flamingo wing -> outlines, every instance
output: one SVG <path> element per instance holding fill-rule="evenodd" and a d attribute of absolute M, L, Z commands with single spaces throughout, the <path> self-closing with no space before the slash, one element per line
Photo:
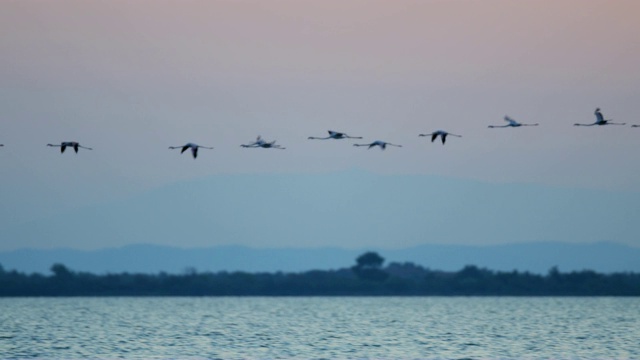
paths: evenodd
<path fill-rule="evenodd" d="M 505 115 L 504 120 L 510 124 L 508 125 L 512 125 L 513 126 L 519 124 L 516 121 L 507 116 L 506 117 Z"/>

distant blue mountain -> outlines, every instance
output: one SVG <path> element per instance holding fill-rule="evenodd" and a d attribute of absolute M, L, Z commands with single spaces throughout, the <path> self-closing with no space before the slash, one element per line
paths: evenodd
<path fill-rule="evenodd" d="M 220 175 L 173 184 L 119 201 L 61 212 L 55 216 L 20 224 L 3 225 L 0 218 L 0 251 L 24 248 L 50 248 L 99 249 L 146 243 L 186 248 L 240 245 L 256 248 L 405 248 L 426 243 L 482 245 L 550 241 L 593 243 L 604 241 L 639 246 L 637 215 L 640 211 L 640 192 L 554 187 L 529 184 L 499 184 L 427 175 L 384 175 L 352 170 L 326 174 L 250 174 Z M 233 248 L 222 248 L 239 263 Z M 335 263 L 318 263 L 318 266 L 341 266 L 342 260 Z M 455 247 L 447 251 L 458 253 Z"/>
<path fill-rule="evenodd" d="M 25 272 L 48 273 L 52 264 L 58 262 L 66 265 L 73 270 L 97 273 L 122 272 L 156 273 L 162 271 L 170 273 L 181 273 L 190 267 L 199 271 L 226 271 L 271 272 L 279 271 L 296 272 L 317 269 L 325 270 L 349 267 L 354 264 L 357 256 L 368 250 L 378 251 L 388 262 L 412 262 L 434 270 L 457 270 L 469 264 L 496 270 L 510 271 L 515 269 L 537 273 L 546 273 L 552 266 L 558 266 L 561 271 L 567 271 L 588 269 L 606 273 L 627 271 L 640 272 L 640 249 L 613 243 L 576 244 L 553 242 L 481 246 L 445 245 L 424 245 L 401 249 L 286 248 L 252 248 L 237 246 L 225 246 L 205 248 L 182 248 L 152 245 L 135 245 L 91 251 L 67 249 L 38 250 L 28 249 L 0 252 L 0 264 L 7 270 L 14 269 Z"/>

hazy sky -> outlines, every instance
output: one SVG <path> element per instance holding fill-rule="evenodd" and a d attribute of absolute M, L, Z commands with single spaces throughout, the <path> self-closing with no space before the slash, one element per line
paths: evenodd
<path fill-rule="evenodd" d="M 137 1 L 54 1 L 4 0 L 0 4 L 0 144 L 0 229 L 74 209 L 126 199 L 172 183 L 224 174 L 319 173 L 358 170 L 387 174 L 424 174 L 497 183 L 529 183 L 555 187 L 602 189 L 636 193 L 640 182 L 640 128 L 621 127 L 573 128 L 574 122 L 594 122 L 593 109 L 600 107 L 607 118 L 640 125 L 640 22 L 640 1 L 483 0 L 357 1 L 332 0 Z M 309 142 L 308 136 L 323 136 L 328 128 L 405 145 L 382 152 L 351 147 L 350 142 Z M 166 148 L 190 141 L 216 148 L 202 153 L 197 161 Z M 287 146 L 286 152 L 239 148 L 259 135 Z M 451 138 L 444 148 L 416 135 L 438 129 L 463 134 L 463 139 Z M 75 140 L 96 150 L 61 155 L 45 143 Z M 488 124 L 501 124 L 505 113 L 522 122 L 540 122 L 539 128 L 487 129 Z"/>

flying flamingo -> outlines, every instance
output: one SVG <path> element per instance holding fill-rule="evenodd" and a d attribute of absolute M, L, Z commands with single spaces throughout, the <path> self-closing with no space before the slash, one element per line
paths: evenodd
<path fill-rule="evenodd" d="M 595 112 L 594 113 L 596 117 L 596 121 L 593 123 L 589 124 L 585 124 L 575 123 L 574 126 L 592 126 L 596 125 L 600 126 L 605 125 L 624 125 L 627 123 L 615 123 L 611 122 L 611 119 L 609 119 L 605 120 L 601 112 L 600 113 L 600 108 L 596 108 Z"/>
<path fill-rule="evenodd" d="M 439 135 L 444 146 L 447 136 L 463 137 L 460 135 L 453 134 L 442 130 L 438 130 L 434 132 L 429 134 L 419 134 L 420 137 L 431 136 L 431 142 L 434 142 L 437 138 Z"/>
<path fill-rule="evenodd" d="M 81 148 L 89 150 L 93 150 L 92 148 L 81 146 L 78 142 L 74 142 L 73 141 L 69 142 L 63 142 L 60 144 L 47 144 L 47 146 L 52 147 L 60 147 L 60 153 L 64 153 L 67 147 L 71 147 L 74 149 L 75 153 L 78 153 L 79 148 Z"/>
<path fill-rule="evenodd" d="M 348 138 L 351 139 L 362 139 L 362 137 L 356 137 L 350 136 L 344 133 L 328 130 L 329 136 L 327 137 L 308 137 L 308 139 L 326 140 L 331 139 L 336 139 L 336 140 Z"/>
<path fill-rule="evenodd" d="M 509 124 L 498 126 L 500 125 L 490 125 L 487 127 L 492 128 L 502 128 L 511 127 L 530 126 L 536 126 L 540 125 L 538 123 L 532 124 L 526 124 L 520 123 L 514 120 L 508 116 L 505 116 L 504 119 Z"/>
<path fill-rule="evenodd" d="M 388 146 L 402 147 L 402 145 L 398 145 L 378 140 L 368 144 L 353 144 L 353 146 L 357 146 L 358 147 L 363 146 L 367 146 L 369 150 L 370 149 L 375 146 L 379 146 L 381 150 L 385 150 L 387 145 Z"/>
<path fill-rule="evenodd" d="M 185 152 L 187 149 L 191 149 L 192 155 L 194 159 L 197 158 L 199 148 L 209 149 L 213 149 L 213 147 L 210 147 L 202 146 L 192 143 L 188 143 L 182 146 L 170 146 L 169 149 L 181 149 L 181 154 Z"/>
<path fill-rule="evenodd" d="M 244 144 L 240 145 L 241 147 L 248 148 L 264 148 L 281 149 L 285 149 L 287 148 L 275 144 L 275 140 L 271 142 L 267 142 L 262 139 L 261 136 L 258 136 L 255 141 L 249 144 Z"/>

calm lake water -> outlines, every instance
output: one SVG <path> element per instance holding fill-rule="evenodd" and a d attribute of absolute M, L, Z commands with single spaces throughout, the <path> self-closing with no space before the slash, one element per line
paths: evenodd
<path fill-rule="evenodd" d="M 510 359 L 535 358 L 592 359 L 630 358 L 640 359 L 640 298 L 507 298 L 501 297 L 331 298 L 162 298 L 0 298 L 0 358 L 52 358 L 61 359 L 96 358 L 216 358 L 230 359 L 259 358 L 333 359 L 359 358 L 412 359 L 416 358 L 451 359 L 500 358 Z"/>

